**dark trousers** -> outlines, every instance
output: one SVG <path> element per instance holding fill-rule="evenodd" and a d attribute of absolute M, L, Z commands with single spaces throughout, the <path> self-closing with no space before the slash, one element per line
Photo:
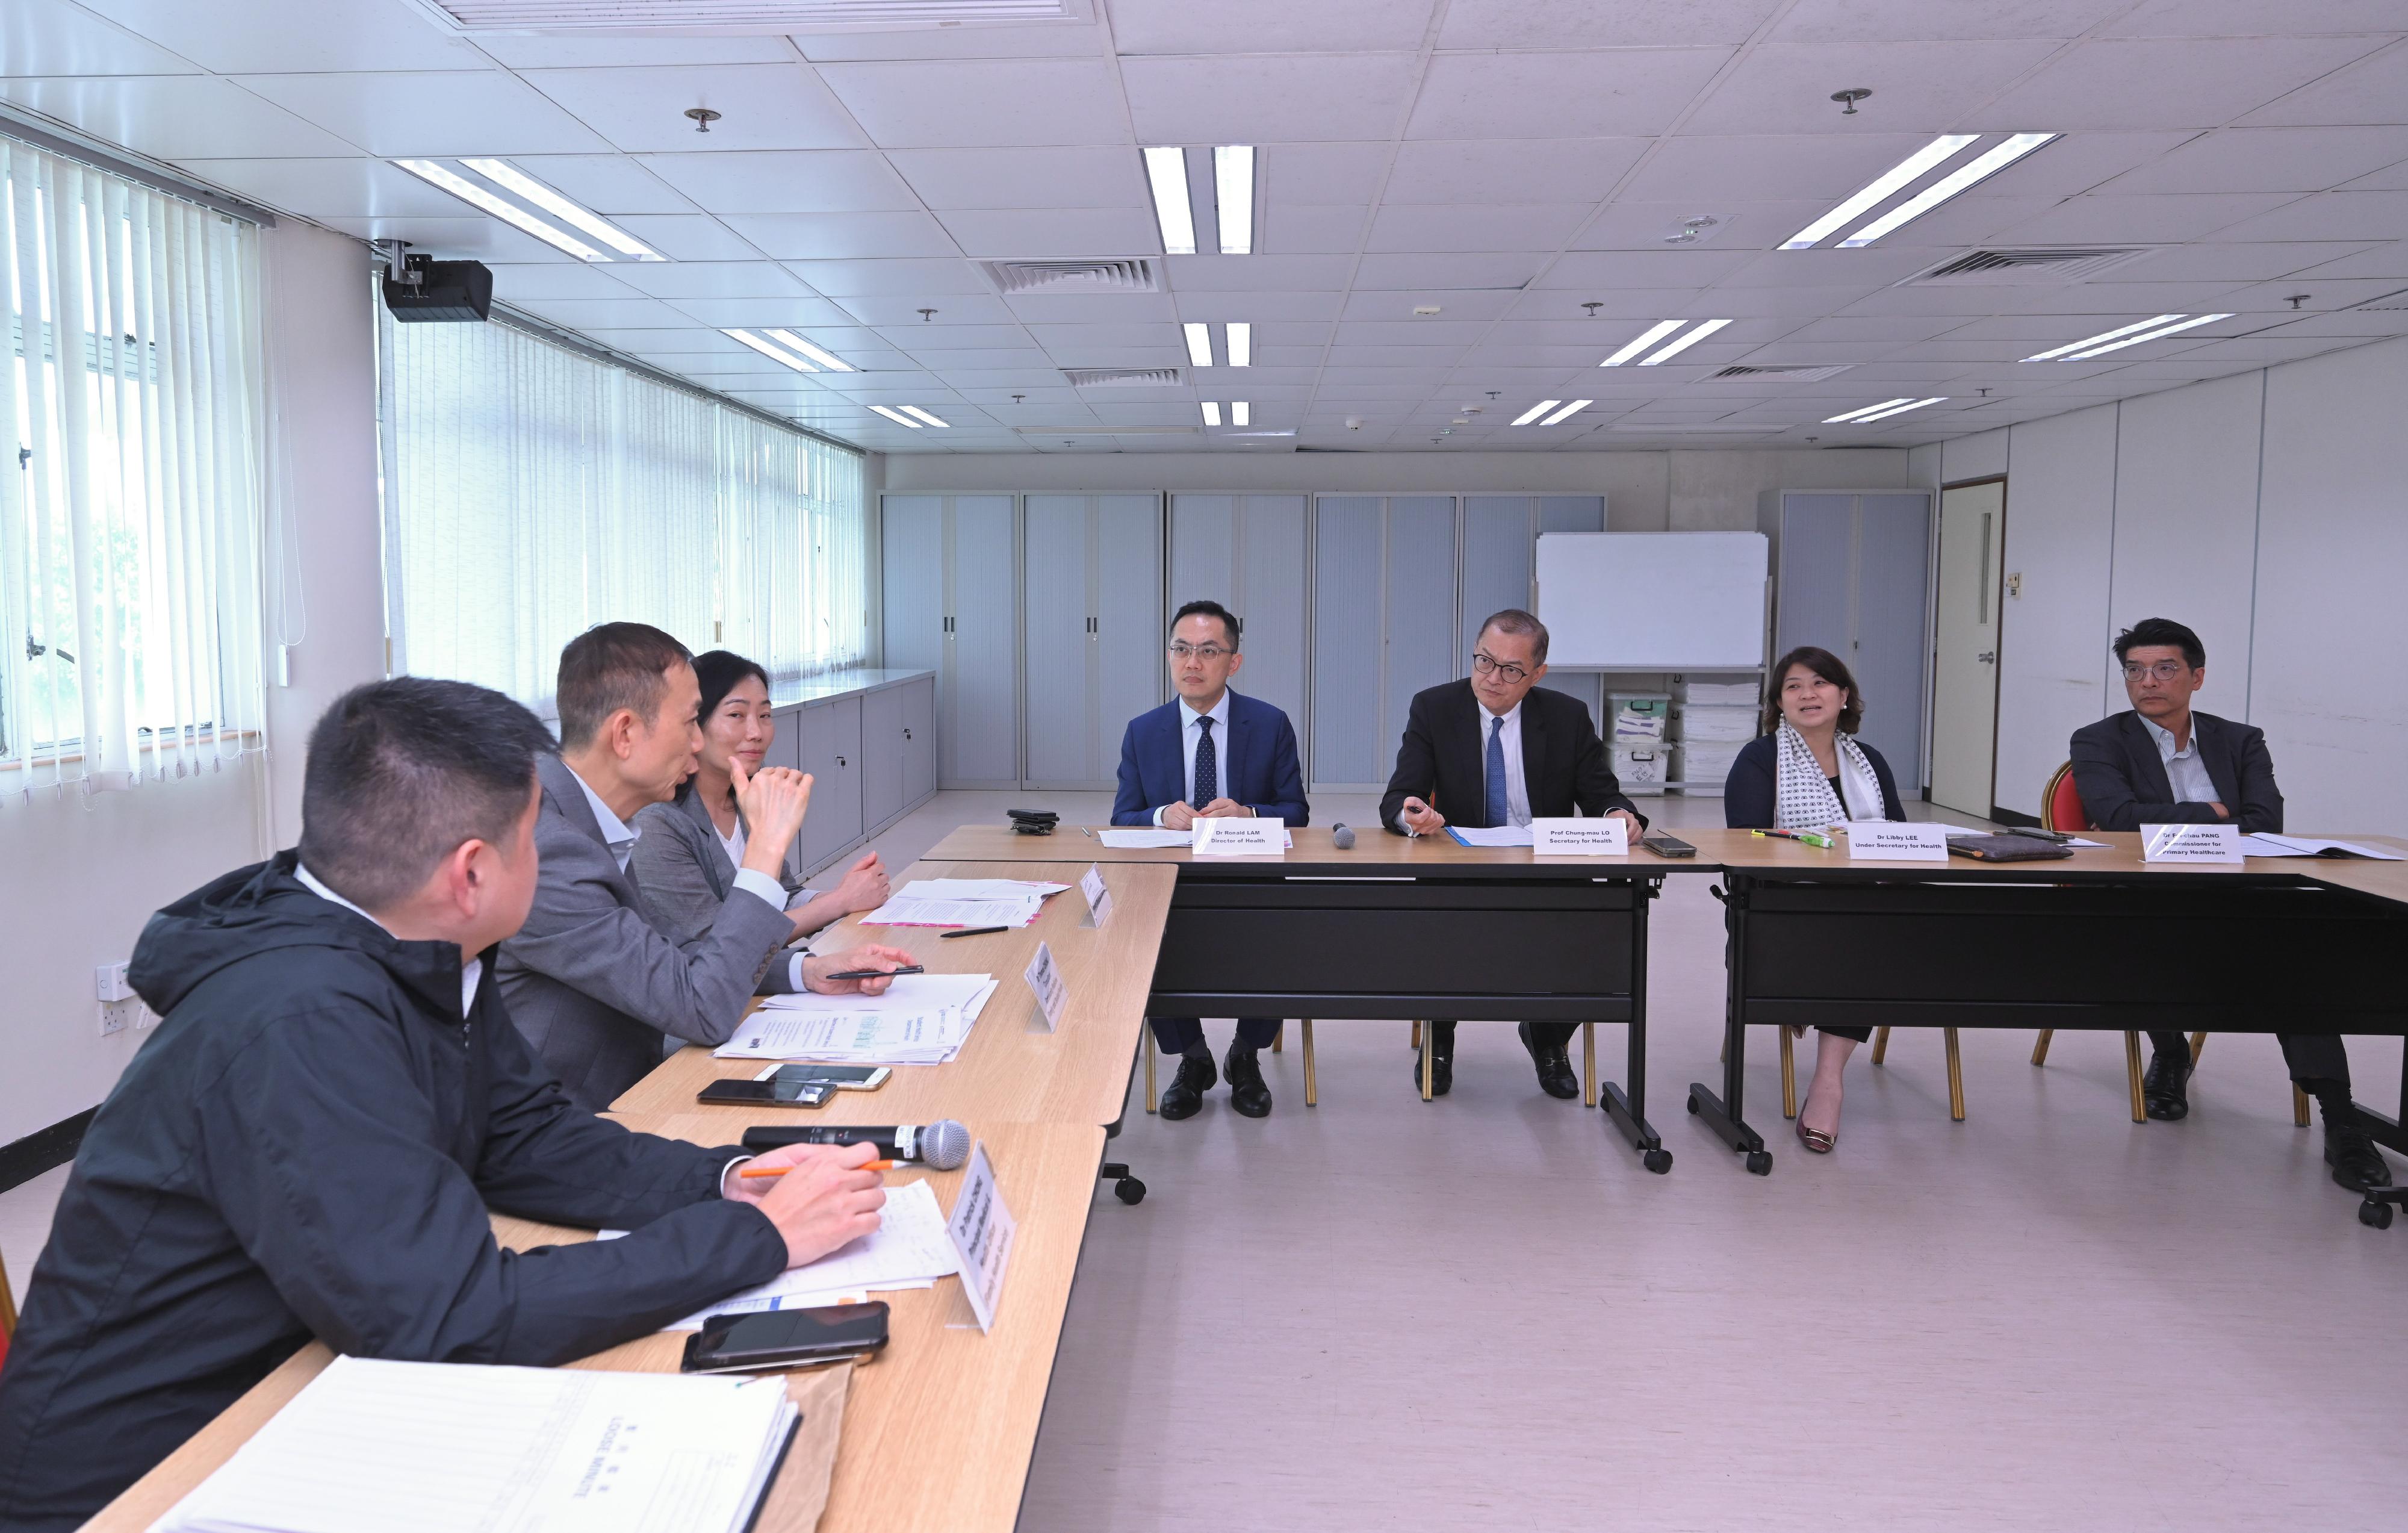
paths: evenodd
<path fill-rule="evenodd" d="M 1150 1019 L 1158 1047 L 1165 1054 L 1179 1055 L 1206 1048 L 1206 1043 L 1200 1021 L 1194 1018 L 1157 1018 Z M 1273 1040 L 1281 1024 L 1281 1018 L 1248 1018 L 1238 1020 L 1236 1027 L 1236 1047 L 1251 1051 L 1268 1047 Z"/>
<path fill-rule="evenodd" d="M 1567 1050 L 1579 1025 L 1575 1023 L 1555 1023 L 1533 1022 L 1528 1024 L 1533 1041 L 1541 1049 Z M 1432 1021 L 1426 1024 L 1432 1029 L 1431 1046 L 1434 1052 L 1452 1058 L 1456 1023 L 1453 1021 Z"/>
<path fill-rule="evenodd" d="M 2346 1089 L 2351 1077 L 2343 1039 L 2335 1034 L 2276 1034 L 2292 1080 L 2304 1086 L 2316 1082 L 2331 1082 Z M 2188 1037 L 2181 1031 L 2152 1031 L 2148 1035 L 2154 1049 L 2161 1053 L 2178 1049 L 2187 1054 Z"/>

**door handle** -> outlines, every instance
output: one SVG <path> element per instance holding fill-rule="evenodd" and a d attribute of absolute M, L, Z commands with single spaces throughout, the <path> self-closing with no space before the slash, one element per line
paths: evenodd
<path fill-rule="evenodd" d="M 1997 660 L 1996 652 L 1985 652 L 1975 655 L 1976 660 L 1981 663 L 1995 664 Z"/>
<path fill-rule="evenodd" d="M 903 729 L 903 736 L 907 740 L 912 738 L 910 730 L 908 726 Z"/>

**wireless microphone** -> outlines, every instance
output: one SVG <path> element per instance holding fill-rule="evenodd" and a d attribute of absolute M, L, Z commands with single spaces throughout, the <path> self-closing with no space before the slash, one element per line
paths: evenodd
<path fill-rule="evenodd" d="M 814 1126 L 756 1125 L 744 1131 L 741 1147 L 755 1153 L 796 1144 L 872 1144 L 882 1152 L 882 1157 L 900 1162 L 918 1162 L 939 1170 L 956 1169 L 968 1160 L 972 1144 L 968 1129 L 955 1120 L 940 1120 L 925 1125 L 849 1126 Z"/>
<path fill-rule="evenodd" d="M 1337 850 L 1353 850 L 1355 844 L 1355 838 L 1354 830 L 1342 823 L 1335 823 L 1332 828 L 1332 841 Z"/>

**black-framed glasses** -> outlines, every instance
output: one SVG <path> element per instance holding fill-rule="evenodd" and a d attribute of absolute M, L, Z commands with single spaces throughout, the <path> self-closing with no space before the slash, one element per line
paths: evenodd
<path fill-rule="evenodd" d="M 1232 650 L 1213 644 L 1192 645 L 1184 641 L 1173 641 L 1168 647 L 1168 652 L 1173 658 L 1184 661 L 1192 657 L 1211 663 L 1234 653 Z"/>
<path fill-rule="evenodd" d="M 1499 662 L 1483 651 L 1474 651 L 1473 665 L 1475 671 L 1484 676 L 1494 675 L 1509 684 L 1518 684 L 1530 675 L 1530 671 L 1519 664 Z"/>
<path fill-rule="evenodd" d="M 2163 660 L 2149 664 L 2125 663 L 2121 668 L 2127 681 L 2137 681 L 2151 677 L 2161 682 L 2171 681 L 2182 675 L 2189 668 L 2185 662 L 2174 660 Z"/>

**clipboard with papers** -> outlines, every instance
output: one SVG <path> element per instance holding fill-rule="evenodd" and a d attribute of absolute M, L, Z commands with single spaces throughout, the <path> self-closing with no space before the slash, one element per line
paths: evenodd
<path fill-rule="evenodd" d="M 856 1065 L 938 1065 L 953 1060 L 999 984 L 992 974 L 907 974 L 896 978 L 883 996 L 795 994 L 769 996 L 738 1025 L 735 1036 L 714 1051 L 714 1057 Z"/>

